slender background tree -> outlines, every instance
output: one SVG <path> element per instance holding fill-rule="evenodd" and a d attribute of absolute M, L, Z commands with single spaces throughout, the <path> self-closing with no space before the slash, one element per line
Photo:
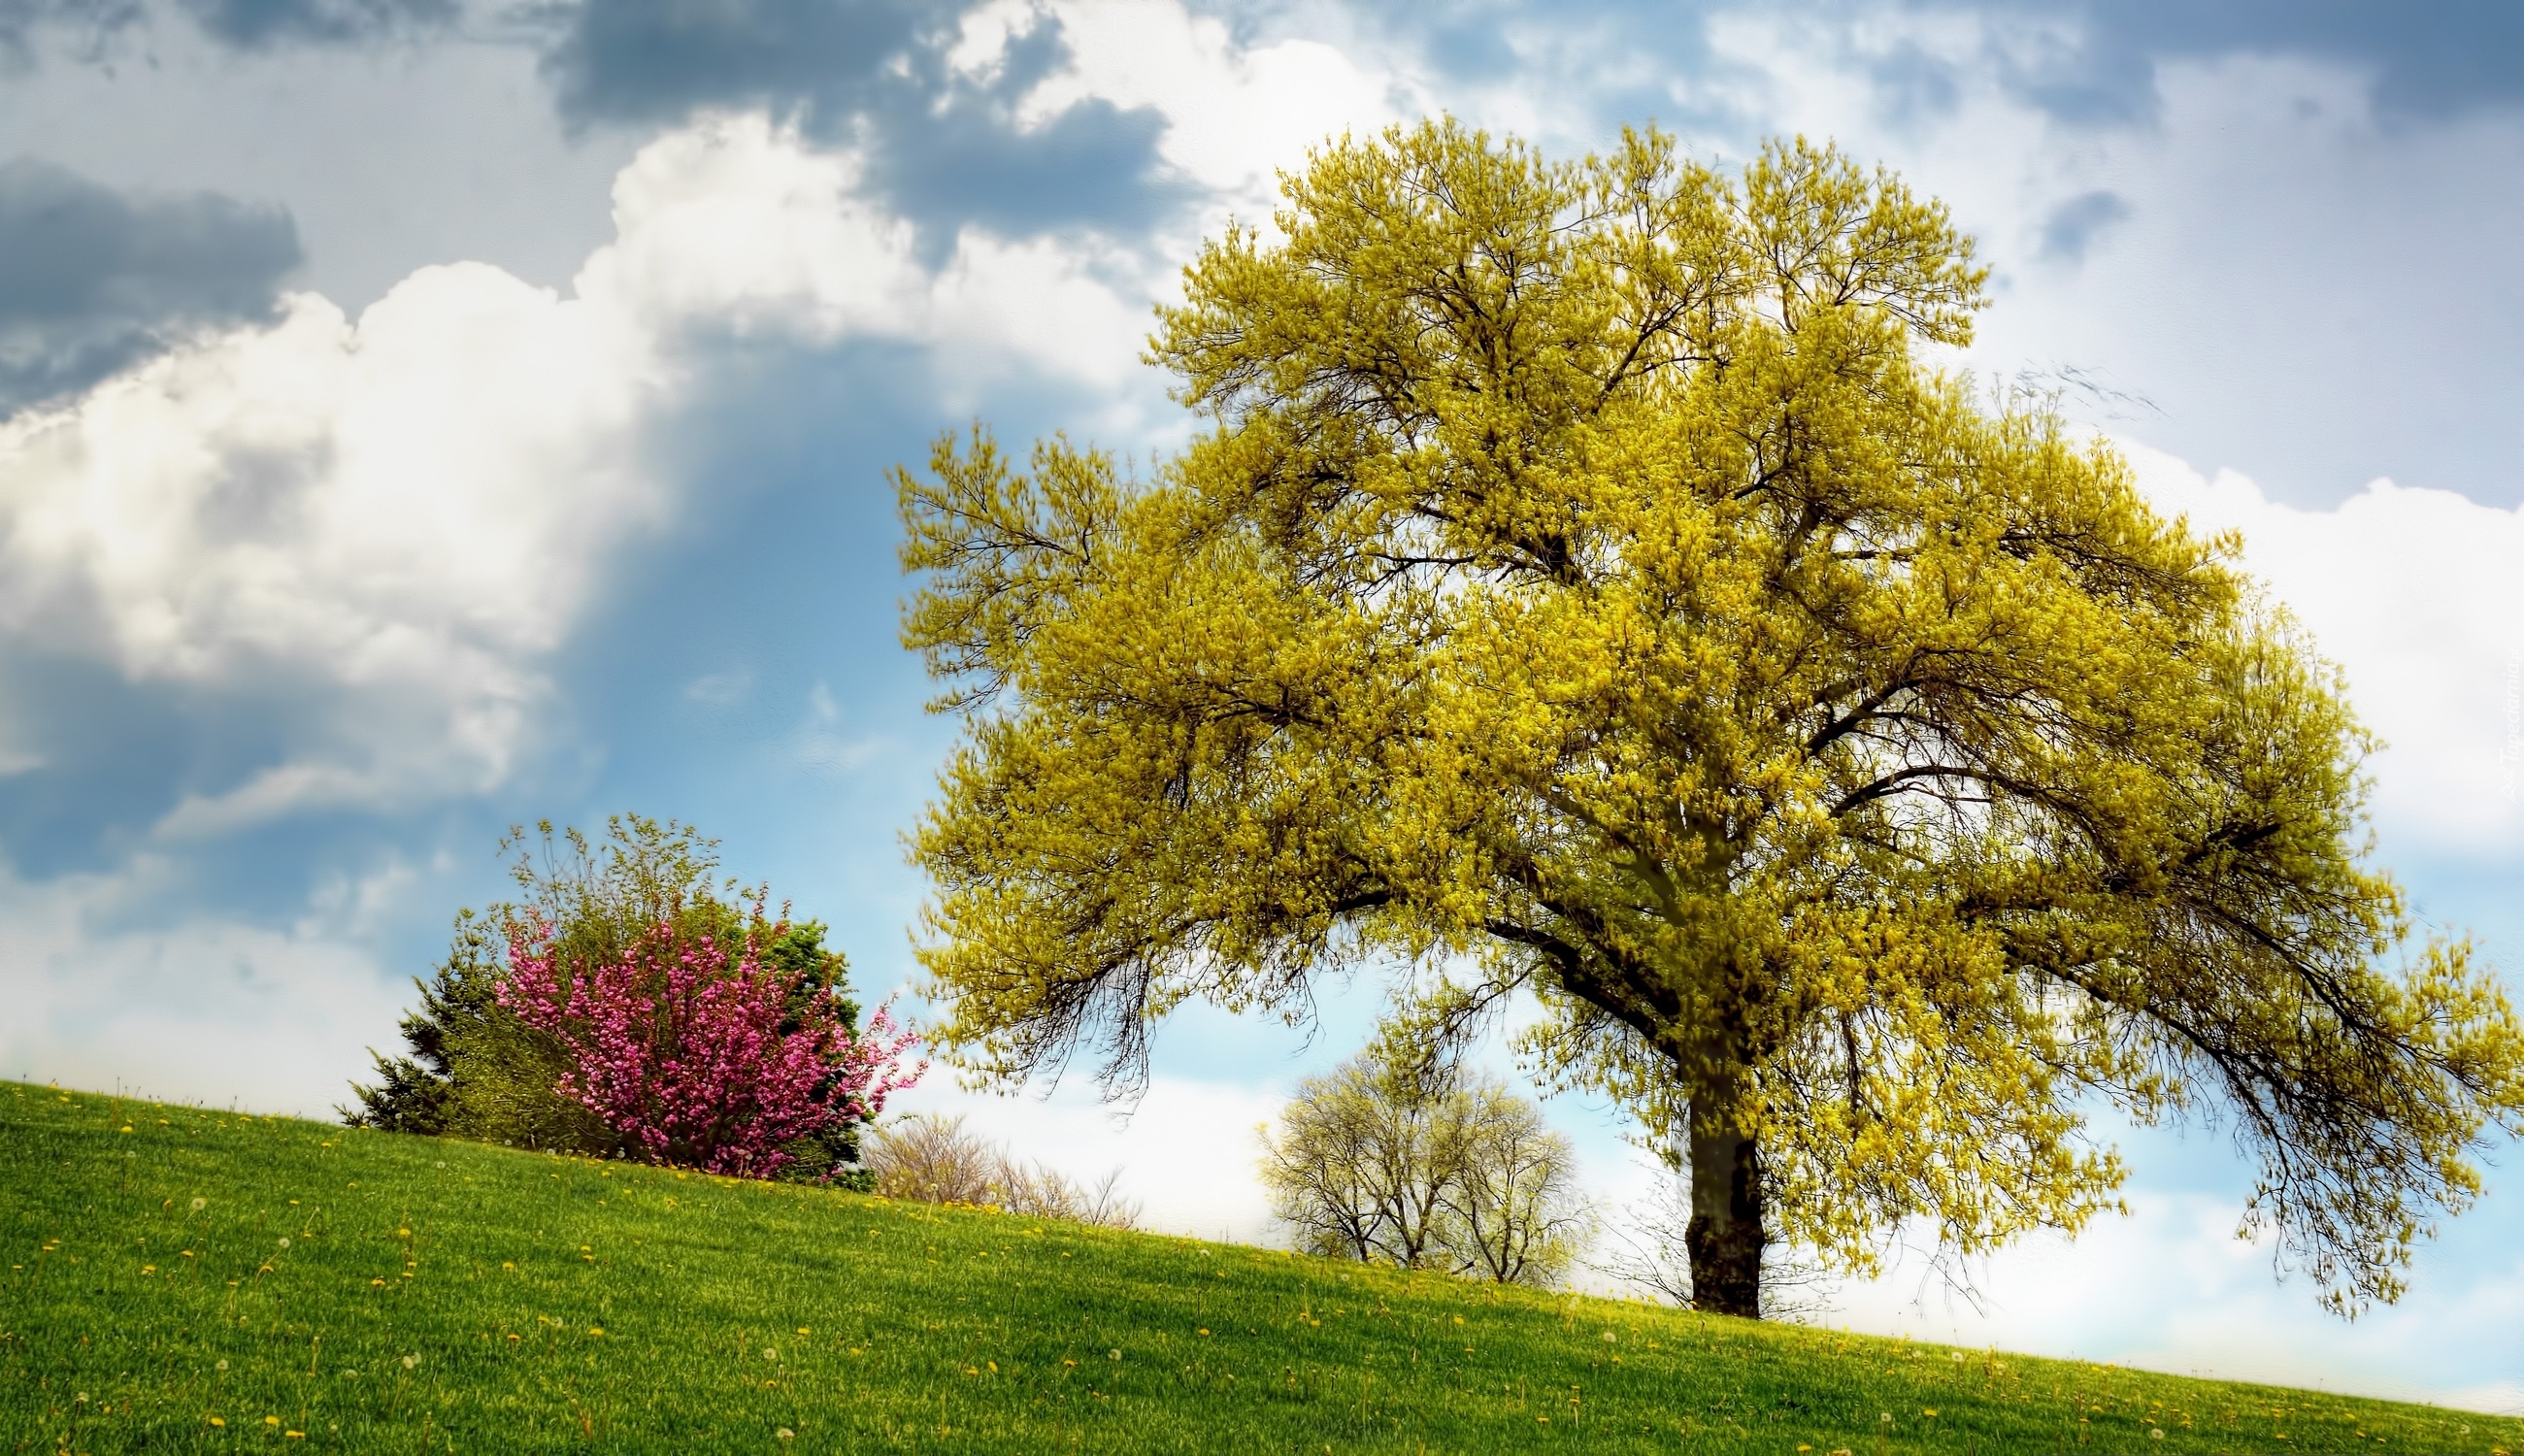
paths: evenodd
<path fill-rule="evenodd" d="M 1277 1215 L 1308 1252 L 1412 1269 L 1429 1269 L 1505 1284 L 1556 1285 L 1592 1237 L 1591 1213 L 1578 1193 L 1575 1152 L 1568 1139 L 1548 1127 L 1538 1107 L 1492 1077 L 1471 1074 L 1396 1028 L 1329 1074 L 1305 1080 L 1283 1112 L 1276 1135 L 1265 1130 L 1261 1176 Z"/>
<path fill-rule="evenodd" d="M 1961 1254 L 2115 1207 L 2122 1163 L 2086 1134 L 2089 1113 L 2224 1117 L 2260 1173 L 2248 1213 L 2340 1310 L 2397 1296 L 2413 1240 L 2475 1194 L 2485 1132 L 2524 1125 L 2524 1037 L 2496 980 L 2462 943 L 2414 943 L 2395 885 L 2363 862 L 2363 737 L 2313 646 L 2231 565 L 2234 548 L 2153 514 L 2110 447 L 2073 438 L 2040 401 L 1982 398 L 1935 363 L 1969 337 L 1985 279 L 1942 208 L 1805 142 L 1772 145 L 1732 178 L 1685 161 L 1657 133 L 1572 164 L 1440 122 L 1329 146 L 1286 181 L 1272 236 L 1238 228 L 1203 249 L 1152 347 L 1207 428 L 1148 480 L 1059 439 L 1020 469 L 979 431 L 898 481 L 917 591 L 904 622 L 967 727 L 916 847 L 938 889 L 923 959 L 951 1009 L 946 1041 L 982 1075 L 1024 1079 L 1091 1047 L 1108 1080 L 1141 1075 L 1149 1027 L 1185 999 L 1302 1016 L 1316 976 L 1372 961 L 1404 967 L 1405 1017 L 1459 1034 L 1511 995 L 1541 1003 L 1522 1046 L 1544 1081 L 1610 1092 L 1691 1181 L 1690 1287 L 1701 1308 L 1756 1315 L 1765 1246 L 1780 1237 L 1864 1272 L 1895 1224 L 1920 1220 Z"/>

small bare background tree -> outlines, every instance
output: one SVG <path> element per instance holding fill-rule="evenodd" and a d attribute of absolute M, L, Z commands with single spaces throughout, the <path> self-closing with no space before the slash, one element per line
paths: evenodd
<path fill-rule="evenodd" d="M 1278 1215 L 1305 1252 L 1412 1269 L 1430 1269 L 1507 1284 L 1550 1286 L 1562 1281 L 1593 1237 L 1594 1216 L 1577 1190 L 1574 1151 L 1566 1138 L 1548 1128 L 1537 1107 L 1493 1077 L 1468 1074 L 1450 1059 L 1429 1055 L 1402 1034 L 1386 1034 L 1334 1072 L 1302 1082 L 1276 1134 L 1265 1130 L 1261 1176 Z"/>
<path fill-rule="evenodd" d="M 1007 1213 L 1119 1229 L 1138 1228 L 1142 1206 L 1120 1192 L 1121 1170 L 1114 1169 L 1093 1185 L 1078 1182 L 1042 1162 L 1028 1162 L 966 1129 L 963 1116 L 911 1115 L 871 1131 L 862 1153 L 880 1195 L 900 1199 L 996 1208 Z"/>

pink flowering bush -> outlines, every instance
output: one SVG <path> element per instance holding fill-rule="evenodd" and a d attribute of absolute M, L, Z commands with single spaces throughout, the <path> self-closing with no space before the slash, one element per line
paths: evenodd
<path fill-rule="evenodd" d="M 916 1041 L 881 1008 L 854 1034 L 838 999 L 824 994 L 800 995 L 801 976 L 765 963 L 761 949 L 787 927 L 749 930 L 739 958 L 714 935 L 678 935 L 672 922 L 661 922 L 616 960 L 590 966 L 567 965 L 549 923 L 537 920 L 509 929 L 509 973 L 496 984 L 497 1002 L 527 1025 L 557 1037 L 568 1054 L 558 1092 L 585 1106 L 649 1161 L 736 1176 L 770 1178 L 792 1159 L 788 1145 L 877 1117 L 890 1093 L 914 1085 L 927 1063 L 904 1070 L 899 1058 Z"/>

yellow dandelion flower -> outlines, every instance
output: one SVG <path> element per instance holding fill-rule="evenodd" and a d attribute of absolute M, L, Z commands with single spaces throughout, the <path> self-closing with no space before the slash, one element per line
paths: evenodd
<path fill-rule="evenodd" d="M 223 1428 L 225 1423 L 222 1418 L 216 1416 L 212 1416 L 208 1418 L 208 1424 L 217 1428 Z"/>
<path fill-rule="evenodd" d="M 381 1278 L 371 1280 L 371 1287 L 385 1287 L 386 1282 Z"/>

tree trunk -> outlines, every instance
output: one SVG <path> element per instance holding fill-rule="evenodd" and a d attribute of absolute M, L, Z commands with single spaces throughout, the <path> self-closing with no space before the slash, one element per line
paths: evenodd
<path fill-rule="evenodd" d="M 1762 1258 L 1766 1241 L 1758 1151 L 1755 1141 L 1728 1129 L 1704 1131 L 1696 1123 L 1689 1136 L 1692 1212 L 1684 1235 L 1690 1266 L 1694 1308 L 1706 1312 L 1759 1319 Z"/>

